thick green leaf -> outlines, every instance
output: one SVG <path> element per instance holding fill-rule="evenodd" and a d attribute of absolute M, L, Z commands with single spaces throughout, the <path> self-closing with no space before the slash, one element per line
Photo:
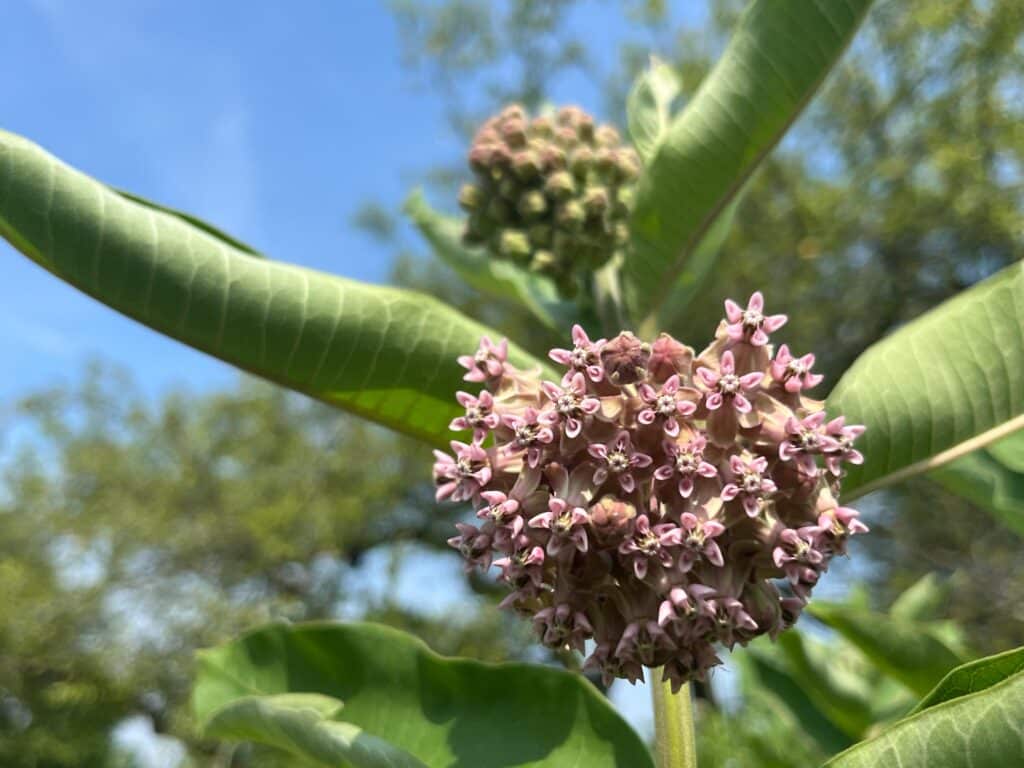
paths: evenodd
<path fill-rule="evenodd" d="M 658 314 L 650 316 L 643 335 L 652 337 L 662 329 L 671 329 L 677 333 L 681 330 L 687 330 L 684 324 L 687 309 L 693 300 L 701 293 L 707 280 L 712 274 L 717 263 L 724 242 L 730 231 L 735 214 L 743 199 L 742 190 L 718 217 L 696 246 L 681 272 L 676 279 L 669 297 Z"/>
<path fill-rule="evenodd" d="M 851 466 L 844 482 L 844 500 L 956 459 L 1024 426 L 1024 277 L 1024 263 L 1017 263 L 935 308 L 869 348 L 844 375 L 828 398 L 828 411 L 845 415 L 849 423 L 864 423 L 868 430 L 857 444 L 867 459 L 862 466 Z"/>
<path fill-rule="evenodd" d="M 456 356 L 472 352 L 488 329 L 430 297 L 413 292 L 369 285 L 251 256 L 174 215 L 135 202 L 67 166 L 27 140 L 0 131 L 0 234 L 41 266 L 90 295 L 146 325 L 248 371 L 436 444 L 445 441 L 448 421 L 459 411 L 452 396 L 463 384 Z M 516 365 L 531 367 L 540 363 L 516 348 L 510 355 Z"/>
<path fill-rule="evenodd" d="M 655 312 L 669 296 L 678 277 L 722 212 L 726 211 L 764 156 L 773 148 L 804 107 L 850 41 L 872 0 L 812 0 L 804 3 L 781 0 L 754 0 L 746 11 L 720 61 L 685 108 L 665 131 L 639 182 L 632 224 L 633 250 L 625 265 L 624 276 L 630 308 L 639 318 Z"/>
<path fill-rule="evenodd" d="M 567 331 L 572 321 L 571 313 L 574 305 L 560 300 L 553 282 L 545 277 L 525 271 L 510 262 L 491 258 L 483 249 L 466 246 L 462 243 L 461 234 L 464 224 L 458 219 L 442 215 L 429 206 L 421 190 L 415 190 L 405 202 L 405 211 L 424 237 L 431 245 L 435 254 L 450 267 L 469 285 L 482 293 L 504 302 L 514 302 L 526 308 L 547 327 L 556 331 Z"/>
<path fill-rule="evenodd" d="M 971 662 L 956 668 L 946 675 L 932 691 L 915 707 L 914 712 L 918 712 L 941 703 L 988 688 L 1011 676 L 1024 670 L 1024 647 L 1022 647 Z"/>
<path fill-rule="evenodd" d="M 491 664 L 439 657 L 413 637 L 386 627 L 368 624 L 315 623 L 303 625 L 272 625 L 248 634 L 230 644 L 201 653 L 193 706 L 199 719 L 204 722 L 212 713 L 243 697 L 285 693 L 316 693 L 343 701 L 345 721 L 404 750 L 431 767 L 512 768 L 516 766 L 565 766 L 653 768 L 648 748 L 598 692 L 581 676 L 548 667 L 520 664 Z"/>
<path fill-rule="evenodd" d="M 893 618 L 915 621 L 923 621 L 939 619 L 944 615 L 944 609 L 953 586 L 950 578 L 942 582 L 936 573 L 928 573 L 898 596 L 891 606 L 889 612 Z"/>
<path fill-rule="evenodd" d="M 953 461 L 931 472 L 928 477 L 947 489 L 990 513 L 994 518 L 1019 535 L 1024 536 L 1024 430 L 1019 430 L 1008 437 Z"/>
<path fill-rule="evenodd" d="M 649 66 L 636 80 L 627 98 L 627 124 L 631 140 L 645 164 L 654 153 L 662 136 L 670 124 L 672 103 L 680 94 L 680 83 L 677 75 L 670 65 L 652 56 Z"/>
<path fill-rule="evenodd" d="M 233 237 L 206 221 L 186 212 L 157 203 L 135 194 L 127 191 L 111 187 L 112 190 L 126 199 L 157 211 L 176 217 L 234 248 L 256 257 L 264 257 L 261 253 L 251 246 Z"/>
<path fill-rule="evenodd" d="M 835 630 L 860 650 L 881 669 L 919 695 L 925 695 L 947 673 L 966 659 L 961 649 L 950 646 L 940 630 L 929 623 L 905 620 L 861 608 L 815 600 L 808 607 L 809 613 Z"/>
<path fill-rule="evenodd" d="M 347 722 L 340 722 L 336 719 L 343 702 L 316 694 L 282 694 L 280 695 L 241 697 L 232 701 L 214 713 L 205 724 L 204 733 L 208 738 L 253 742 L 271 746 L 288 753 L 312 765 L 334 768 L 342 764 L 354 768 L 427 768 L 422 762 L 403 751 Z"/>
<path fill-rule="evenodd" d="M 877 768 L 882 765 L 910 768 L 1007 768 L 1024 764 L 1024 671 L 1001 679 L 997 673 L 983 679 L 987 687 L 962 688 L 966 695 L 945 699 L 898 722 L 876 737 L 861 743 L 840 754 L 826 764 L 827 768 Z"/>

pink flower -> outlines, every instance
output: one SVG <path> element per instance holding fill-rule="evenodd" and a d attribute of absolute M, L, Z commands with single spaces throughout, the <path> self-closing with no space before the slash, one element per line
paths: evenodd
<path fill-rule="evenodd" d="M 729 338 L 735 341 L 745 341 L 756 347 L 765 346 L 769 340 L 768 334 L 773 333 L 784 325 L 787 321 L 786 315 L 780 314 L 768 316 L 763 315 L 764 303 L 762 294 L 758 291 L 752 294 L 745 310 L 729 298 L 725 302 L 725 309 L 728 322 L 727 331 Z"/>
<path fill-rule="evenodd" d="M 557 556 L 567 544 L 579 552 L 586 553 L 588 549 L 588 542 L 586 527 L 589 522 L 589 517 L 585 509 L 579 506 L 572 506 L 565 500 L 552 495 L 548 502 L 548 511 L 539 514 L 530 519 L 529 526 L 533 528 L 541 528 L 550 532 L 546 549 L 548 555 Z"/>
<path fill-rule="evenodd" d="M 593 444 L 588 447 L 588 453 L 601 462 L 593 474 L 593 482 L 600 487 L 610 475 L 616 476 L 623 491 L 631 494 L 637 485 L 631 470 L 647 468 L 652 462 L 651 456 L 634 450 L 629 433 L 624 430 L 619 432 L 615 439 L 609 444 Z"/>
<path fill-rule="evenodd" d="M 690 512 L 683 512 L 680 518 L 681 538 L 681 547 L 678 563 L 678 567 L 681 572 L 688 572 L 696 562 L 702 559 L 714 566 L 721 567 L 725 564 L 720 548 L 714 539 L 726 531 L 726 526 L 716 520 L 702 520 Z"/>
<path fill-rule="evenodd" d="M 810 414 L 801 420 L 792 416 L 787 419 L 785 426 L 788 437 L 779 444 L 778 457 L 783 461 L 795 460 L 801 470 L 807 475 L 813 477 L 818 474 L 818 468 L 814 457 L 836 446 L 836 440 L 827 436 L 822 428 L 825 418 L 824 410 Z"/>
<path fill-rule="evenodd" d="M 436 498 L 439 502 L 449 497 L 452 501 L 470 500 L 476 497 L 481 488 L 491 480 L 492 472 L 486 451 L 476 443 L 468 444 L 451 440 L 450 445 L 455 457 L 450 456 L 440 451 L 433 451 L 436 459 L 433 470 L 436 486 Z"/>
<path fill-rule="evenodd" d="M 543 582 L 543 565 L 545 561 L 544 549 L 539 546 L 533 546 L 519 551 L 509 556 L 496 560 L 493 564 L 502 570 L 502 578 L 511 583 L 516 584 L 522 580 L 527 580 L 539 588 Z"/>
<path fill-rule="evenodd" d="M 583 669 L 597 668 L 601 673 L 602 681 L 607 688 L 616 678 L 625 678 L 632 684 L 644 680 L 643 667 L 638 661 L 621 657 L 615 651 L 610 642 L 598 643 L 594 651 L 584 662 Z"/>
<path fill-rule="evenodd" d="M 503 360 L 504 350 L 485 340 L 467 368 L 487 386 L 481 395 L 457 394 L 467 413 L 452 422 L 453 429 L 473 429 L 473 443 L 452 442 L 453 457 L 439 452 L 434 468 L 438 497 L 473 501 L 479 527 L 463 523 L 449 543 L 462 553 L 468 569 L 498 567 L 511 592 L 500 604 L 530 619 L 548 647 L 581 649 L 591 639 L 596 647 L 584 666 L 599 669 L 606 684 L 617 677 L 643 679 L 643 665 L 664 667 L 663 678 L 677 688 L 720 662 L 714 648 L 744 644 L 764 633 L 773 637 L 794 623 L 832 558 L 845 553 L 850 537 L 868 530 L 853 509 L 839 505 L 842 463 L 864 461 L 852 445 L 864 428 L 825 416 L 824 405 L 803 393 L 821 379 L 810 371 L 813 355 L 795 359 L 784 345 L 772 361 L 767 337 L 785 318 L 762 316 L 760 294 L 755 294 L 746 310 L 727 305 L 730 314 L 694 367 L 691 348 L 664 334 L 652 345 L 625 331 L 608 341 L 591 342 L 581 327 L 574 328 L 572 349 L 553 349 L 550 356 L 569 370 L 560 384 L 542 381 L 536 371 L 519 371 Z M 788 580 L 785 597 L 775 584 Z M 494 435 L 494 447 L 482 447 Z"/>
<path fill-rule="evenodd" d="M 644 580 L 647 574 L 649 560 L 654 559 L 666 568 L 672 566 L 673 556 L 669 549 L 680 545 L 680 529 L 673 523 L 661 524 L 651 527 L 647 515 L 640 515 L 636 518 L 633 534 L 620 544 L 618 551 L 623 556 L 627 563 L 631 563 L 637 579 Z"/>
<path fill-rule="evenodd" d="M 663 666 L 663 681 L 670 683 L 673 693 L 678 693 L 683 685 L 692 680 L 705 680 L 708 670 L 722 663 L 720 658 L 716 655 L 713 645 L 706 640 L 701 639 L 683 648 L 678 649 Z"/>
<path fill-rule="evenodd" d="M 534 468 L 540 465 L 544 447 L 552 443 L 554 439 L 552 425 L 557 424 L 557 416 L 551 412 L 541 412 L 532 406 L 527 406 L 521 415 L 515 414 L 507 414 L 502 417 L 502 423 L 513 432 L 512 441 L 502 447 L 506 453 L 516 452 L 526 450 L 527 466 Z"/>
<path fill-rule="evenodd" d="M 776 566 L 782 569 L 792 588 L 795 595 L 804 599 L 808 599 L 810 590 L 819 580 L 821 572 L 827 567 L 825 555 L 820 548 L 820 536 L 822 529 L 818 526 L 804 526 L 798 529 L 784 529 L 779 535 L 778 543 L 773 551 L 773 560 Z"/>
<path fill-rule="evenodd" d="M 700 392 L 687 388 L 681 388 L 679 375 L 672 375 L 658 391 L 648 384 L 642 382 L 638 387 L 638 393 L 647 407 L 640 411 L 637 417 L 638 422 L 645 425 L 653 424 L 657 420 L 661 420 L 666 436 L 675 437 L 681 432 L 678 417 L 690 417 L 698 410 L 695 400 L 700 400 Z"/>
<path fill-rule="evenodd" d="M 859 513 L 852 508 L 835 506 L 834 508 L 825 510 L 818 518 L 818 526 L 826 542 L 831 554 L 846 554 L 846 542 L 849 536 L 868 532 L 869 528 L 859 520 Z"/>
<path fill-rule="evenodd" d="M 719 410 L 723 405 L 733 408 L 738 413 L 744 414 L 752 411 L 752 405 L 746 395 L 756 390 L 765 375 L 760 372 L 752 372 L 738 377 L 735 372 L 735 360 L 731 351 L 725 351 L 721 357 L 720 372 L 716 372 L 706 367 L 698 367 L 697 377 L 707 393 L 703 403 L 709 411 Z"/>
<path fill-rule="evenodd" d="M 793 394 L 798 393 L 803 389 L 810 389 L 820 383 L 824 377 L 819 374 L 810 373 L 816 357 L 811 353 L 798 358 L 792 355 L 787 345 L 781 344 L 770 366 L 772 379 L 781 383 L 786 391 Z"/>
<path fill-rule="evenodd" d="M 756 517 L 759 513 L 761 504 L 766 497 L 776 492 L 777 488 L 772 480 L 765 476 L 768 463 L 766 458 L 762 456 L 755 457 L 732 455 L 729 461 L 735 482 L 728 483 L 723 488 L 721 494 L 722 501 L 730 501 L 739 496 L 746 514 L 750 517 Z"/>
<path fill-rule="evenodd" d="M 556 606 L 550 606 L 539 611 L 533 617 L 535 627 L 547 647 L 558 649 L 567 646 L 581 652 L 584 652 L 584 640 L 591 636 L 594 630 L 585 614 L 567 603 L 562 603 Z"/>
<path fill-rule="evenodd" d="M 748 635 L 758 629 L 757 623 L 753 619 L 746 611 L 742 603 L 736 598 L 726 594 L 722 594 L 706 601 L 710 610 L 714 612 L 714 622 L 719 640 L 727 647 L 732 648 L 736 641 L 744 642 Z"/>
<path fill-rule="evenodd" d="M 552 403 L 557 420 L 562 424 L 565 436 L 569 438 L 575 438 L 581 433 L 583 425 L 581 419 L 585 416 L 594 414 L 601 408 L 600 400 L 587 394 L 586 381 L 582 373 L 577 372 L 563 382 L 564 389 L 550 382 L 545 382 L 541 385 L 544 393 Z"/>
<path fill-rule="evenodd" d="M 651 379 L 657 382 L 665 381 L 675 375 L 689 377 L 694 353 L 693 349 L 679 342 L 669 335 L 662 332 L 652 345 L 648 364 L 648 369 Z"/>
<path fill-rule="evenodd" d="M 704 585 L 698 583 L 689 585 L 685 588 L 680 586 L 673 587 L 659 607 L 658 620 L 659 626 L 666 627 L 672 627 L 673 631 L 682 634 L 692 634 L 695 625 L 694 618 L 700 615 L 707 617 L 713 615 L 713 610 L 709 609 L 704 601 L 706 597 L 713 596 L 714 590 Z"/>
<path fill-rule="evenodd" d="M 485 571 L 489 568 L 492 558 L 491 544 L 492 538 L 487 531 L 465 523 L 455 523 L 460 535 L 448 539 L 447 543 L 458 550 L 466 561 L 465 566 L 467 572 L 477 567 Z"/>
<path fill-rule="evenodd" d="M 627 625 L 615 650 L 616 655 L 621 659 L 638 662 L 646 666 L 657 666 L 656 659 L 660 651 L 670 651 L 674 649 L 674 644 L 666 632 L 660 627 L 656 621 L 633 621 Z"/>
<path fill-rule="evenodd" d="M 456 431 L 461 431 L 467 429 L 473 429 L 473 441 L 482 442 L 490 431 L 496 428 L 500 423 L 500 418 L 493 410 L 494 403 L 493 396 L 487 391 L 481 392 L 478 398 L 468 393 L 460 391 L 456 393 L 456 399 L 465 409 L 465 416 L 458 417 L 450 422 L 449 429 Z"/>
<path fill-rule="evenodd" d="M 488 336 L 483 336 L 477 352 L 473 355 L 459 356 L 458 363 L 469 371 L 464 377 L 465 381 L 481 383 L 499 380 L 503 375 L 508 355 L 508 342 L 505 338 L 499 344 L 494 344 Z"/>
<path fill-rule="evenodd" d="M 838 477 L 841 473 L 841 462 L 847 462 L 856 465 L 864 464 L 864 456 L 853 447 L 853 442 L 867 430 L 863 425 L 845 425 L 845 418 L 841 416 L 827 422 L 825 430 L 826 434 L 834 440 L 834 445 L 827 451 L 826 464 L 831 474 Z"/>
<path fill-rule="evenodd" d="M 549 356 L 552 360 L 569 368 L 571 372 L 584 372 L 589 379 L 594 382 L 600 382 L 605 375 L 600 360 L 600 349 L 605 342 L 603 338 L 592 343 L 585 330 L 577 324 L 572 327 L 572 337 L 575 347 L 571 350 L 555 348 L 549 352 Z"/>
<path fill-rule="evenodd" d="M 657 468 L 653 474 L 656 479 L 664 481 L 675 476 L 679 476 L 678 491 L 682 498 L 687 499 L 693 492 L 695 476 L 707 478 L 715 477 L 718 473 L 714 465 L 704 460 L 704 451 L 706 447 L 706 438 L 701 434 L 682 444 L 667 440 L 663 443 L 663 449 L 670 462 Z"/>

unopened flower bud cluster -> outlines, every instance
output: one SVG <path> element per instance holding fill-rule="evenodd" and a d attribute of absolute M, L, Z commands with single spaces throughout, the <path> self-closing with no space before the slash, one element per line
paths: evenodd
<path fill-rule="evenodd" d="M 864 428 L 846 424 L 842 416 L 828 419 L 821 403 L 805 394 L 822 379 L 813 372 L 814 355 L 795 356 L 785 344 L 773 349 L 768 337 L 787 321 L 784 315 L 765 315 L 761 293 L 755 293 L 745 308 L 729 301 L 713 342 L 696 358 L 693 350 L 665 333 L 648 345 L 625 331 L 612 340 L 591 340 L 579 325 L 573 329 L 571 348 L 551 350 L 550 357 L 565 370 L 561 381 L 543 381 L 538 372 L 519 371 L 507 362 L 507 345 L 484 338 L 476 354 L 459 359 L 482 392 L 457 394 L 465 413 L 450 426 L 471 433 L 466 442 L 452 441 L 453 456 L 438 451 L 434 471 L 438 499 L 472 502 L 478 522 L 460 524 L 450 543 L 465 556 L 468 568 L 496 566 L 512 591 L 502 604 L 531 618 L 544 645 L 584 651 L 587 639 L 596 643 L 585 664 L 599 669 L 607 683 L 615 678 L 642 679 L 642 667 L 664 667 L 664 676 L 677 687 L 719 663 L 715 647 L 741 645 L 762 634 L 774 635 L 795 621 L 832 557 L 845 552 L 848 536 L 867 530 L 854 510 L 838 504 L 843 464 L 864 461 L 852 445 Z"/>
<path fill-rule="evenodd" d="M 578 274 L 600 267 L 628 240 L 627 219 L 632 185 L 639 173 L 639 160 L 633 149 L 623 146 L 616 130 L 608 125 L 596 125 L 593 119 L 577 107 L 564 107 L 552 116 L 529 117 L 522 108 L 514 104 L 486 122 L 477 133 L 468 157 L 477 181 L 462 188 L 459 203 L 469 215 L 464 237 L 467 243 L 486 246 L 493 255 L 552 277 L 564 295 L 574 294 Z"/>

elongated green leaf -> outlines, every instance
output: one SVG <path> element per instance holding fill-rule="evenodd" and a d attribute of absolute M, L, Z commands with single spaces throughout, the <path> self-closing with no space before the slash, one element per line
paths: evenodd
<path fill-rule="evenodd" d="M 251 256 L 174 215 L 135 202 L 59 162 L 37 146 L 12 134 L 0 132 L 0 235 L 47 270 L 133 319 L 248 371 L 436 444 L 447 437 L 447 423 L 458 410 L 452 395 L 463 384 L 455 356 L 472 352 L 487 329 L 430 297 L 413 292 L 369 285 Z M 516 348 L 511 353 L 512 362 L 529 368 L 540 363 Z"/>
<path fill-rule="evenodd" d="M 844 484 L 844 500 L 944 464 L 1024 427 L 1024 320 L 1024 263 L 1017 263 L 935 308 L 868 349 L 844 375 L 828 398 L 829 411 L 846 415 L 848 422 L 865 424 L 869 429 L 857 444 L 867 458 L 864 465 L 851 467 Z"/>
<path fill-rule="evenodd" d="M 175 217 L 203 231 L 207 234 L 222 241 L 233 248 L 253 256 L 264 257 L 261 253 L 254 248 L 228 234 L 206 221 L 186 212 L 157 203 L 135 194 L 127 191 L 111 187 L 112 190 L 126 199 L 138 204 Z"/>
<path fill-rule="evenodd" d="M 889 612 L 893 618 L 914 621 L 926 621 L 940 619 L 952 589 L 951 579 L 941 580 L 936 573 L 928 573 L 898 596 L 891 606 Z"/>
<path fill-rule="evenodd" d="M 193 706 L 200 722 L 239 698 L 285 693 L 318 693 L 344 702 L 343 720 L 408 752 L 429 766 L 463 766 L 475 768 L 514 768 L 518 766 L 654 768 L 647 747 L 597 691 L 583 677 L 548 667 L 520 664 L 491 664 L 439 657 L 414 637 L 380 625 L 316 623 L 304 625 L 272 625 L 248 634 L 230 644 L 201 653 Z"/>
<path fill-rule="evenodd" d="M 919 695 L 924 695 L 948 672 L 966 659 L 961 649 L 950 647 L 941 631 L 935 631 L 930 623 L 904 620 L 861 608 L 814 600 L 808 607 L 808 611 L 815 617 L 834 629 L 860 650 L 880 668 Z"/>
<path fill-rule="evenodd" d="M 1019 430 L 1008 437 L 953 461 L 930 472 L 929 478 L 988 512 L 997 520 L 1019 535 L 1024 536 L 1024 430 Z"/>
<path fill-rule="evenodd" d="M 659 142 L 671 122 L 671 104 L 680 94 L 680 85 L 678 77 L 671 66 L 652 56 L 649 66 L 636 80 L 627 98 L 627 125 L 631 139 L 642 160 L 646 163 L 655 152 Z"/>
<path fill-rule="evenodd" d="M 654 312 L 668 298 L 677 278 L 721 213 L 726 210 L 765 155 L 773 148 L 805 106 L 849 42 L 870 5 L 870 0 L 812 0 L 804 3 L 781 0 L 754 0 L 746 11 L 720 61 L 681 114 L 674 119 L 658 145 L 639 183 L 632 225 L 634 250 L 623 269 L 630 307 L 640 318 Z"/>
<path fill-rule="evenodd" d="M 380 738 L 367 734 L 354 725 L 336 720 L 343 703 L 331 698 L 314 694 L 280 694 L 282 695 L 242 697 L 234 700 L 215 712 L 205 725 L 204 732 L 208 738 L 254 742 L 274 747 L 314 765 L 329 768 L 344 765 L 354 768 L 427 768 L 422 762 Z"/>
<path fill-rule="evenodd" d="M 1024 648 L 1018 648 L 1006 652 L 974 661 L 958 667 L 947 674 L 931 692 L 915 707 L 914 712 L 918 712 L 941 703 L 988 688 L 1007 678 L 1024 670 Z"/>
<path fill-rule="evenodd" d="M 701 292 L 707 280 L 711 276 L 718 261 L 723 244 L 730 231 L 736 212 L 742 200 L 742 191 L 717 218 L 696 246 L 681 272 L 676 279 L 668 299 L 661 308 L 659 314 L 650 316 L 648 332 L 644 334 L 654 336 L 655 329 L 680 329 L 686 315 L 686 311 L 691 303 Z"/>
<path fill-rule="evenodd" d="M 826 764 L 827 768 L 877 768 L 881 766 L 898 766 L 905 768 L 1006 768 L 1024 764 L 1024 671 L 1001 678 L 996 674 L 983 678 L 985 685 L 980 685 L 982 678 L 978 677 L 979 687 L 963 689 L 966 694 L 942 700 L 898 722 L 876 737 L 861 743 L 840 754 Z"/>
<path fill-rule="evenodd" d="M 415 190 L 405 202 L 405 211 L 424 237 L 432 246 L 435 254 L 449 266 L 469 285 L 484 294 L 505 302 L 517 303 L 526 308 L 547 327 L 556 331 L 567 331 L 571 324 L 573 304 L 559 300 L 556 287 L 549 279 L 523 270 L 510 262 L 493 259 L 482 249 L 465 246 L 461 241 L 462 221 L 443 215 L 431 208 L 420 190 Z"/>

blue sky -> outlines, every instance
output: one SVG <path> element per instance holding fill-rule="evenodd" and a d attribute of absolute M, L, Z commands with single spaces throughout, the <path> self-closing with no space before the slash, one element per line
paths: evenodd
<path fill-rule="evenodd" d="M 348 225 L 348 217 L 367 196 L 395 204 L 405 195 L 409 176 L 446 149 L 441 102 L 401 70 L 397 32 L 387 9 L 375 2 L 270 4 L 93 0 L 36 0 L 6 4 L 0 35 L 0 126 L 30 137 L 66 161 L 107 182 L 206 218 L 275 257 L 378 282 L 386 275 L 388 255 Z M 151 393 L 180 382 L 202 387 L 231 381 L 230 369 L 138 326 L 54 280 L 4 245 L 0 245 L 0 356 L 15 375 L 2 377 L 0 397 L 79 374 L 83 360 L 97 356 L 125 364 Z"/>
<path fill-rule="evenodd" d="M 69 163 L 106 182 L 205 218 L 274 257 L 370 281 L 386 279 L 389 253 L 350 225 L 351 216 L 367 198 L 396 207 L 425 169 L 462 151 L 446 126 L 441 92 L 402 67 L 398 29 L 384 1 L 265 3 L 138 0 L 10 0 L 0 30 L 0 127 L 28 136 Z M 183 384 L 202 389 L 231 383 L 233 370 L 131 322 L 53 279 L 0 241 L 0 357 L 10 375 L 0 377 L 0 402 L 43 385 L 76 379 L 85 361 L 97 357 L 126 366 L 150 394 Z M 614 2 L 584 2 L 573 21 L 596 50 L 614 51 L 622 20 Z M 578 77 L 558 83 L 558 94 L 598 110 L 600 97 Z M 687 3 L 687 16 L 704 5 Z"/>

